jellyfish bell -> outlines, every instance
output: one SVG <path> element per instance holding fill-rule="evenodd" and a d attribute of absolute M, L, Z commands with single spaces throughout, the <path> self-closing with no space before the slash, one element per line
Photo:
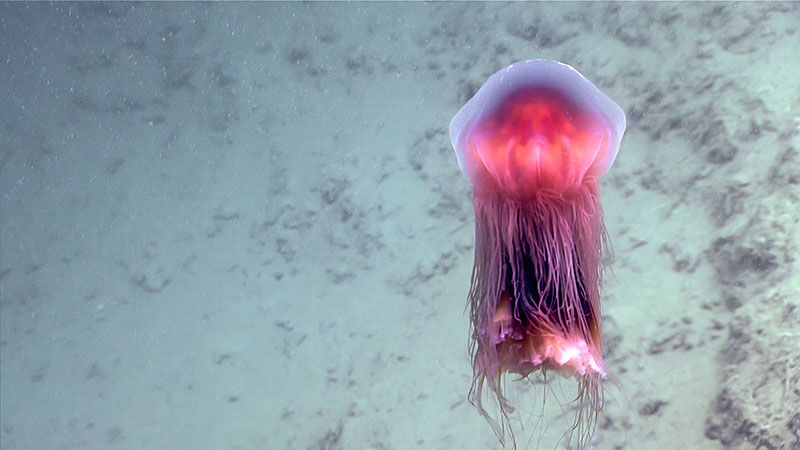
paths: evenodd
<path fill-rule="evenodd" d="M 450 123 L 450 136 L 461 169 L 477 189 L 514 188 L 516 184 L 523 184 L 517 187 L 562 189 L 573 187 L 587 175 L 598 177 L 606 172 L 616 157 L 626 124 L 624 111 L 571 66 L 550 60 L 529 60 L 513 64 L 491 76 L 475 95 L 457 113 Z"/>
<path fill-rule="evenodd" d="M 504 373 L 523 376 L 550 371 L 578 379 L 580 409 L 573 429 L 580 429 L 581 439 L 589 439 L 596 414 L 602 407 L 601 381 L 607 376 L 603 363 L 600 312 L 601 257 L 606 237 L 599 197 L 598 178 L 608 170 L 616 157 L 625 127 L 625 113 L 595 86 L 569 65 L 547 60 L 533 60 L 516 63 L 492 75 L 450 122 L 450 135 L 460 168 L 472 184 L 476 227 L 475 259 L 468 298 L 472 330 L 470 348 L 473 361 L 473 381 L 469 399 L 490 422 L 502 442 L 508 429 L 508 413 L 514 408 L 503 395 L 502 380 Z M 500 422 L 491 417 L 482 402 L 485 387 L 493 394 L 500 408 Z"/>

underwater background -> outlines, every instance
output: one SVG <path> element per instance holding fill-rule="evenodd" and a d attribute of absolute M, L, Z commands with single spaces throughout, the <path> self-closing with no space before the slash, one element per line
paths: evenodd
<path fill-rule="evenodd" d="M 603 289 L 604 353 L 609 374 L 605 406 L 590 449 L 800 449 L 800 3 L 492 3 L 0 3 L 0 350 L 0 447 L 4 449 L 487 449 L 500 447 L 489 426 L 466 400 L 473 372 L 468 354 L 469 320 L 465 307 L 473 255 L 474 223 L 469 182 L 460 172 L 446 131 L 451 118 L 490 74 L 516 61 L 546 57 L 572 65 L 627 111 L 628 127 L 616 162 L 603 180 L 601 197 L 614 253 L 608 260 Z M 563 436 L 572 423 L 575 381 L 550 376 L 547 383 L 508 381 L 519 408 L 519 448 L 570 448 Z"/>

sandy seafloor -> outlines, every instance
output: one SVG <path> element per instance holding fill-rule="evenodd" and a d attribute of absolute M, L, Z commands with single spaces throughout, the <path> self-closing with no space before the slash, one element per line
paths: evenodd
<path fill-rule="evenodd" d="M 0 290 L 0 448 L 5 449 L 488 449 L 500 447 L 490 428 L 466 400 L 472 374 L 468 352 L 469 322 L 465 310 L 474 241 L 470 185 L 459 171 L 446 131 L 450 118 L 491 73 L 519 59 L 548 58 L 572 64 L 625 109 L 629 125 L 619 156 L 604 180 L 602 198 L 613 248 L 603 288 L 607 402 L 589 449 L 800 449 L 800 55 L 800 3 L 492 3 L 136 4 L 0 4 L 1 107 L 0 134 Z M 550 386 L 509 382 L 513 401 L 521 406 L 517 435 L 520 448 L 567 448 L 560 438 L 571 422 L 575 381 L 552 378 Z"/>

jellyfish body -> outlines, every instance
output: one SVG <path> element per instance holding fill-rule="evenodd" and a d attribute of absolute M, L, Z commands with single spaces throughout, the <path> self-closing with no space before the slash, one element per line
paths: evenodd
<path fill-rule="evenodd" d="M 470 348 L 473 363 L 473 382 L 469 398 L 490 423 L 502 442 L 508 427 L 508 413 L 514 408 L 503 395 L 502 376 L 508 373 L 526 377 L 537 372 L 554 371 L 568 377 L 575 376 L 579 383 L 579 410 L 574 429 L 588 439 L 596 413 L 602 408 L 601 380 L 607 377 L 603 363 L 600 312 L 601 257 L 606 237 L 599 200 L 598 180 L 614 162 L 625 127 L 624 111 L 569 65 L 547 60 L 533 60 L 516 63 L 492 75 L 450 122 L 450 136 L 462 171 L 472 183 L 476 228 L 475 259 L 468 298 L 472 330 Z M 486 387 L 496 397 L 501 415 L 498 423 L 481 403 Z"/>

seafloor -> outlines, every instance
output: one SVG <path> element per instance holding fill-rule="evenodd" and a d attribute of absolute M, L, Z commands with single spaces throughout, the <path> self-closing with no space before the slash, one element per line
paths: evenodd
<path fill-rule="evenodd" d="M 625 109 L 629 126 L 617 161 L 603 181 L 603 203 L 613 248 L 603 290 L 607 399 L 591 449 L 799 449 L 800 434 L 800 3 L 188 3 L 0 4 L 0 87 L 0 446 L 4 450 L 51 449 L 497 449 L 491 429 L 465 399 L 472 375 L 467 349 L 469 325 L 464 309 L 472 262 L 474 224 L 469 184 L 459 171 L 446 131 L 450 118 L 491 73 L 519 59 L 548 58 L 572 64 Z M 575 381 L 552 379 L 550 385 L 508 382 L 520 407 L 516 428 L 520 448 L 566 448 L 563 432 L 571 425 Z"/>

